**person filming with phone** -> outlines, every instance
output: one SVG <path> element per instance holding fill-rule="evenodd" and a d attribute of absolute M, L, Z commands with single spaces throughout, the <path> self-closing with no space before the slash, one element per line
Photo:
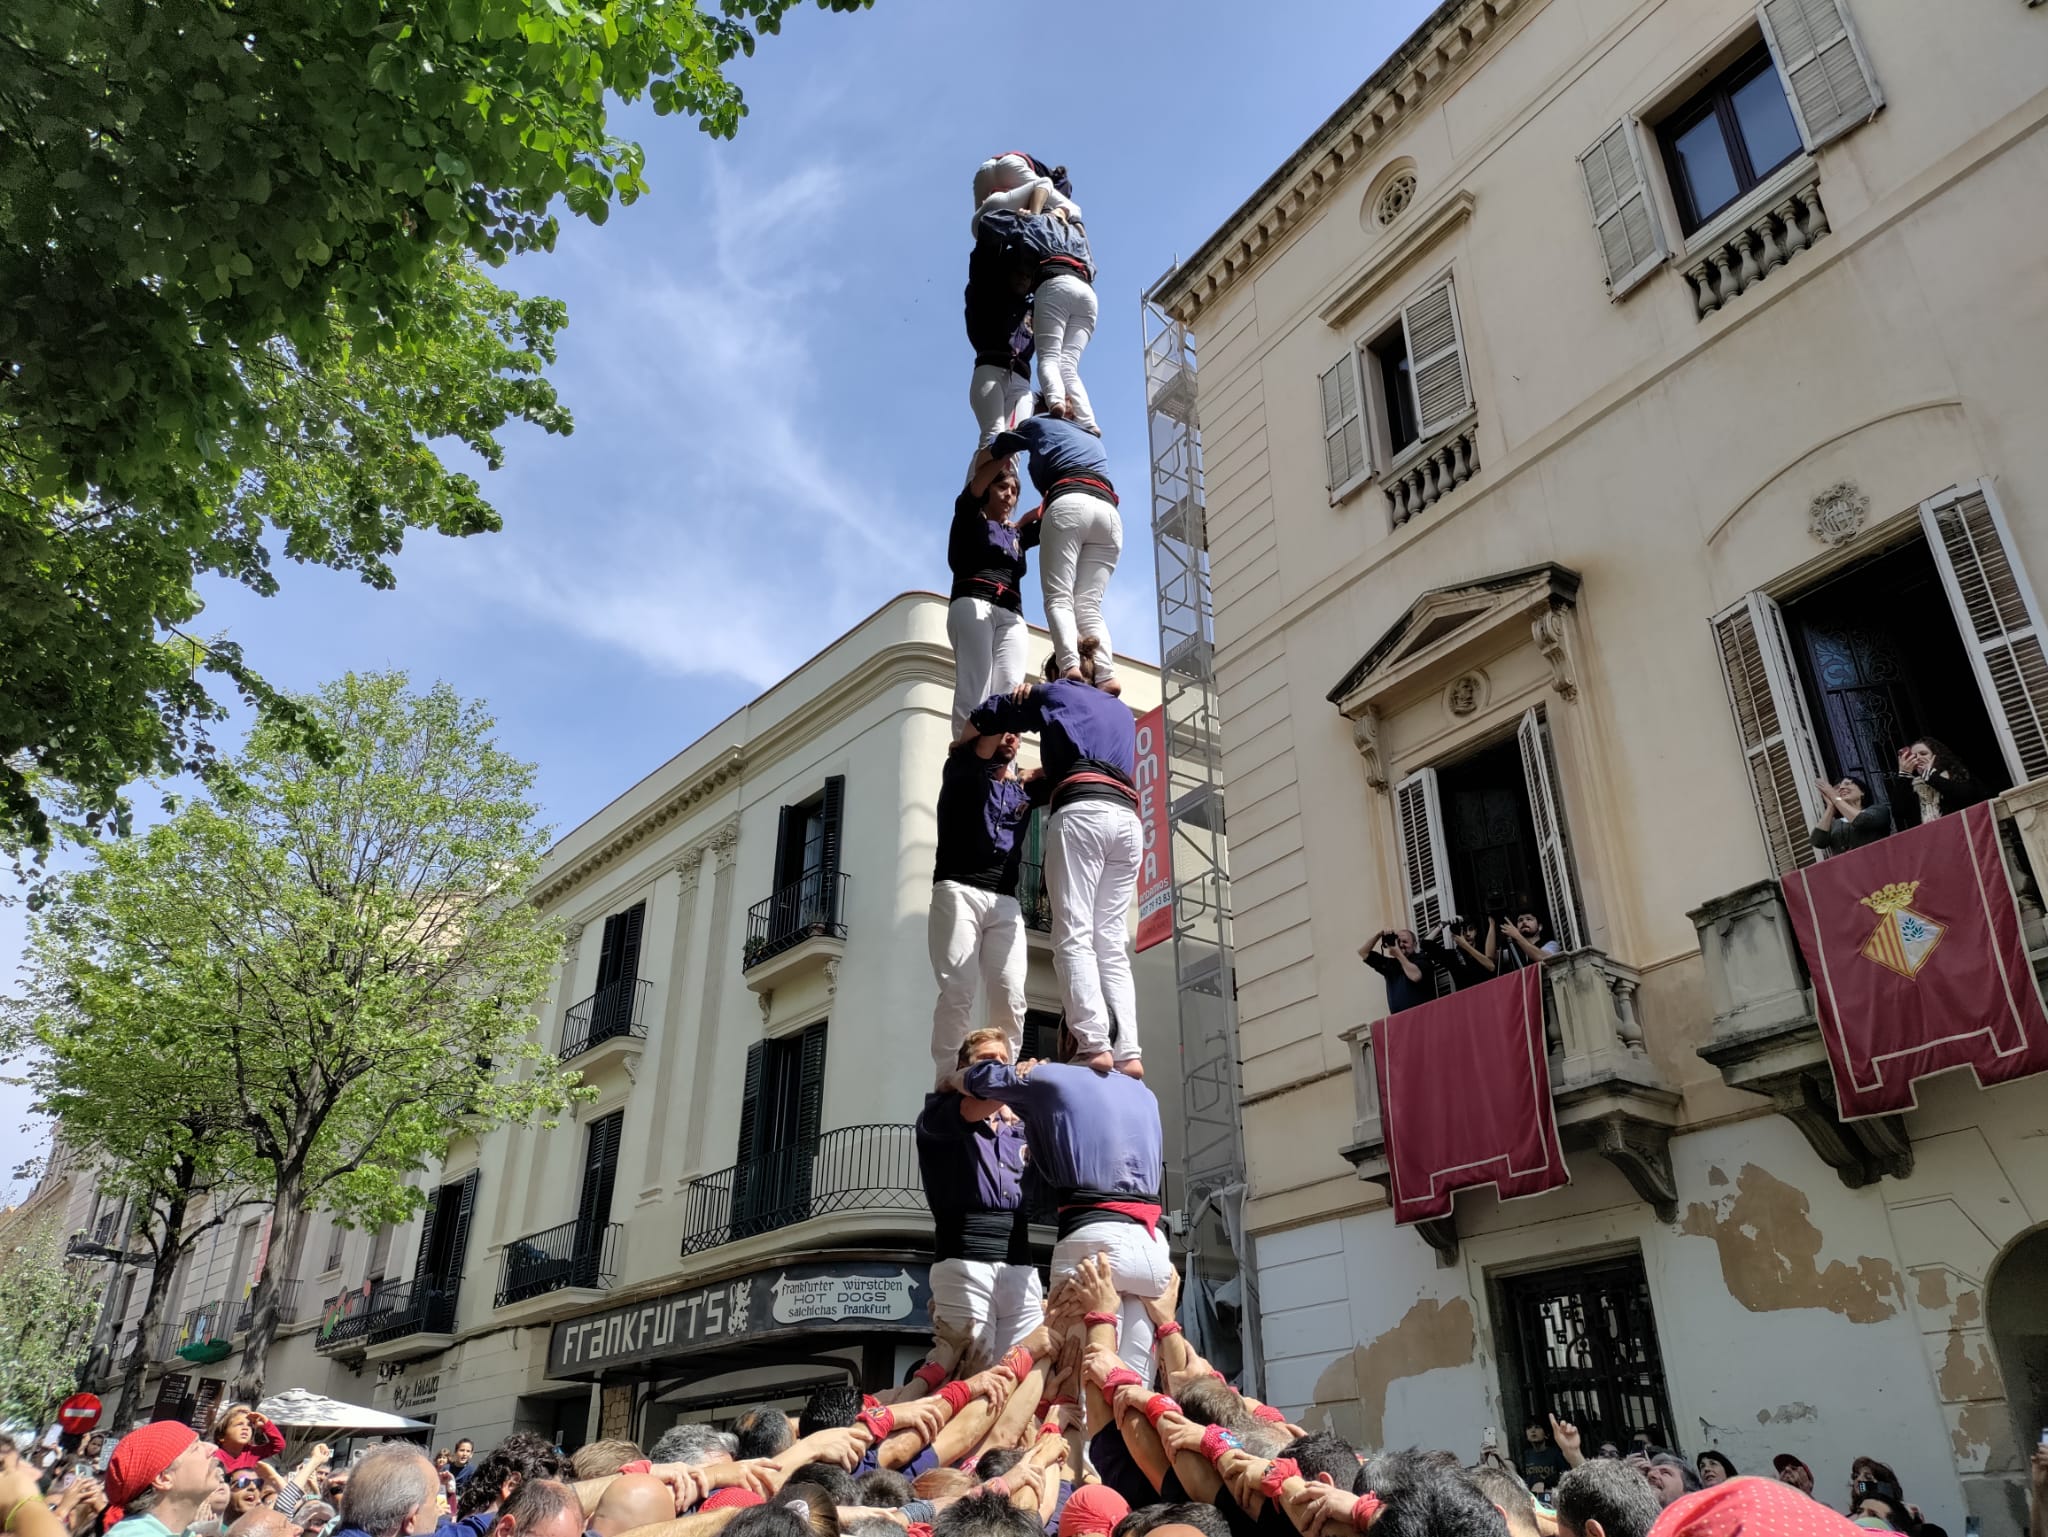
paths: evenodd
<path fill-rule="evenodd" d="M 1412 929 L 1384 929 L 1358 952 L 1366 965 L 1381 976 L 1386 985 L 1388 1014 L 1393 1014 L 1432 1000 L 1439 995 L 1438 978 L 1444 966 L 1439 955 L 1425 952 Z"/>

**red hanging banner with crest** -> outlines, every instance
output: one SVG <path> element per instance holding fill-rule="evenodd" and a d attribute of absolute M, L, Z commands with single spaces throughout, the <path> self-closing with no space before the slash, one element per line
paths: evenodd
<path fill-rule="evenodd" d="M 1841 1117 L 1845 1120 L 1900 1113 L 1915 1107 L 1917 1079 L 1966 1065 L 1984 1086 L 2048 1071 L 2048 1019 L 2027 958 L 2020 919 L 1999 849 L 1994 807 L 1987 803 L 1966 808 L 1783 877 L 1788 910 L 1811 977 Z"/>

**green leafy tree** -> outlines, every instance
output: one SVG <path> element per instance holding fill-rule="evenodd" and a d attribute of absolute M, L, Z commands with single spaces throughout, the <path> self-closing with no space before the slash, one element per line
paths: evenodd
<path fill-rule="evenodd" d="M 98 844 L 92 868 L 66 882 L 62 900 L 36 919 L 34 953 L 42 988 L 69 1001 L 37 1022 L 53 1111 L 91 1093 L 123 1040 L 153 1060 L 185 1061 L 193 1089 L 247 1153 L 275 1216 L 241 1364 L 241 1396 L 261 1392 L 281 1279 L 298 1275 L 311 1212 L 325 1208 L 359 1225 L 403 1220 L 422 1204 L 407 1178 L 444 1156 L 453 1137 L 498 1123 L 553 1115 L 574 1096 L 576 1079 L 535 1041 L 530 1006 L 545 990 L 560 953 L 560 932 L 523 899 L 545 848 L 529 798 L 534 771 L 495 745 L 488 716 L 443 685 L 413 693 L 402 674 L 348 675 L 300 704 L 339 750 L 330 759 L 308 753 L 299 732 L 259 724 L 244 752 L 216 776 L 215 793 L 133 840 Z"/>
<path fill-rule="evenodd" d="M 268 537 L 281 530 L 285 553 L 390 580 L 385 561 L 409 527 L 464 534 L 497 525 L 473 487 L 432 465 L 431 440 L 450 434 L 474 446 L 510 415 L 567 426 L 519 365 L 475 342 L 522 306 L 482 282 L 471 265 L 553 245 L 560 207 L 596 221 L 646 191 L 641 147 L 610 132 L 610 104 L 641 100 L 729 137 L 746 109 L 724 70 L 798 0 L 291 0 L 12 0 L 0 10 L 0 842 L 45 847 L 51 803 L 75 797 L 80 829 L 120 816 L 119 789 L 138 775 L 205 764 L 204 729 L 219 711 L 200 674 L 221 673 L 278 719 L 288 713 L 236 650 L 191 639 L 197 575 L 216 572 L 270 592 Z M 295 445 L 312 453 L 318 473 L 277 473 Z M 362 434 L 374 450 L 350 479 L 342 469 Z M 815 0 L 822 9 L 857 10 L 869 0 Z M 250 476 L 270 482 L 274 496 L 244 494 Z"/>
<path fill-rule="evenodd" d="M 26 1217 L 0 1234 L 0 1420 L 43 1426 L 52 1422 L 58 1405 L 77 1388 L 78 1371 L 88 1353 L 99 1304 L 98 1291 L 90 1284 L 92 1266 L 68 1260 L 58 1213 Z"/>

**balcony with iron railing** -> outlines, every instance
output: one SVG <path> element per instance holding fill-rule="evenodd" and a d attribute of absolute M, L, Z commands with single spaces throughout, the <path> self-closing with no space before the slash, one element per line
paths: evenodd
<path fill-rule="evenodd" d="M 612 1042 L 633 1043 L 646 1039 L 645 1015 L 652 982 L 638 978 L 620 978 L 566 1010 L 558 1059 L 566 1063 Z"/>
<path fill-rule="evenodd" d="M 566 1289 L 603 1290 L 613 1285 L 621 1224 L 578 1220 L 509 1242 L 503 1249 L 500 1279 L 493 1306 L 497 1309 Z"/>
<path fill-rule="evenodd" d="M 758 992 L 770 992 L 799 973 L 835 960 L 844 952 L 850 878 L 840 871 L 812 871 L 749 908 L 742 967 L 749 987 Z"/>
<path fill-rule="evenodd" d="M 880 1212 L 922 1218 L 928 1214 L 916 1157 L 914 1127 L 904 1124 L 871 1124 L 834 1129 L 807 1143 L 780 1149 L 691 1181 L 687 1189 L 681 1252 L 686 1256 L 824 1216 L 852 1212 Z"/>
<path fill-rule="evenodd" d="M 166 1360 L 174 1356 L 200 1363 L 220 1360 L 232 1351 L 231 1336 L 234 1317 L 239 1304 L 235 1299 L 219 1298 L 201 1304 L 166 1322 L 161 1338 L 159 1356 Z"/>
<path fill-rule="evenodd" d="M 277 1289 L 276 1315 L 278 1327 L 284 1327 L 298 1321 L 299 1282 L 294 1279 L 280 1283 Z M 246 1332 L 253 1322 L 255 1309 L 255 1294 L 253 1289 L 250 1294 L 242 1299 L 236 1310 L 233 1328 L 236 1333 Z"/>

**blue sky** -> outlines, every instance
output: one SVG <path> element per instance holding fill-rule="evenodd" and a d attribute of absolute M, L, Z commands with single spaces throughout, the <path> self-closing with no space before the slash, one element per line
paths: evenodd
<path fill-rule="evenodd" d="M 1116 649 L 1156 657 L 1140 350 L 1140 292 L 1205 238 L 1431 10 L 1431 0 L 1297 0 L 1283 8 L 1191 0 L 1063 0 L 1027 9 L 975 0 L 884 0 L 851 17 L 800 9 L 736 71 L 752 109 L 735 142 L 712 142 L 689 121 L 634 109 L 615 121 L 645 145 L 652 194 L 599 229 L 571 220 L 556 252 L 509 266 L 502 281 L 566 300 L 571 318 L 553 376 L 578 425 L 569 439 L 512 433 L 504 469 L 486 480 L 506 530 L 463 542 L 418 535 L 396 563 L 398 590 L 382 594 L 327 572 L 285 566 L 277 599 L 213 590 L 204 625 L 237 638 L 273 682 L 304 689 L 347 669 L 403 668 L 491 703 L 507 747 L 538 764 L 547 821 L 564 832 L 896 592 L 945 586 L 944 528 L 974 441 L 961 310 L 972 170 L 985 156 L 1017 147 L 1070 167 L 1098 263 L 1101 320 L 1083 369 L 1124 496 L 1127 543 L 1108 606 Z M 0 907 L 0 987 L 10 987 L 23 929 L 19 907 Z M 27 1110 L 21 1090 L 0 1084 L 0 1141 L 12 1142 Z M 1056 40 L 1055 58 L 1021 22 Z"/>

